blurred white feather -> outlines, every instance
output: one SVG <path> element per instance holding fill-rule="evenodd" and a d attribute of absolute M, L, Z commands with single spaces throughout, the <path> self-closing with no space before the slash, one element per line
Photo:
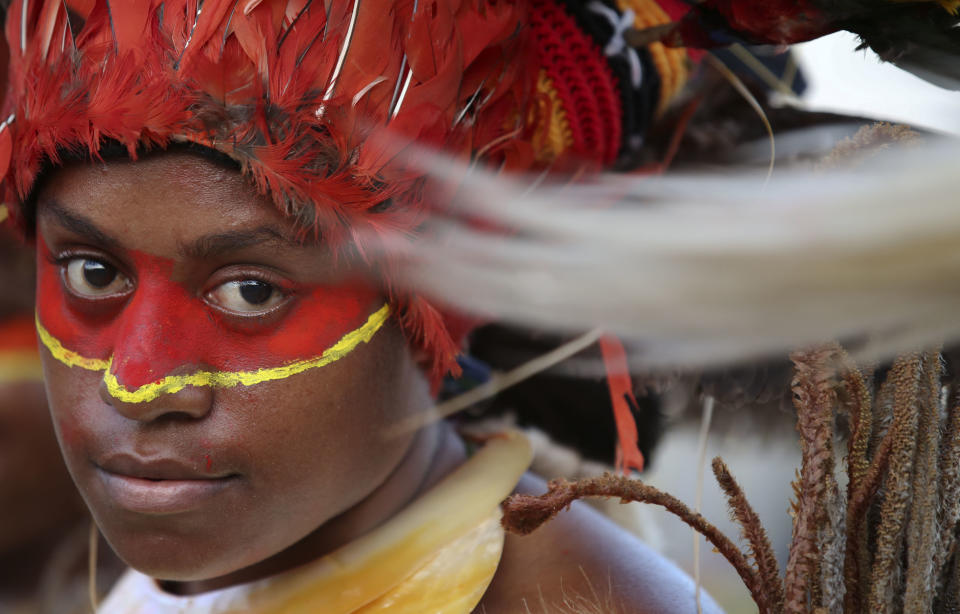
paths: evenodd
<path fill-rule="evenodd" d="M 399 255 L 401 281 L 441 304 L 472 315 L 560 331 L 578 331 L 599 326 L 631 342 L 633 364 L 642 368 L 709 366 L 772 355 L 815 342 L 840 339 L 863 357 L 874 358 L 960 336 L 960 143 L 944 140 L 881 153 L 855 168 L 820 171 L 780 170 L 765 188 L 762 173 L 670 175 L 658 178 L 605 174 L 578 185 L 559 185 L 537 178 L 520 178 L 459 167 L 437 157 L 427 157 L 430 173 L 457 186 L 456 195 L 413 242 L 399 237 L 387 242 L 387 249 Z"/>

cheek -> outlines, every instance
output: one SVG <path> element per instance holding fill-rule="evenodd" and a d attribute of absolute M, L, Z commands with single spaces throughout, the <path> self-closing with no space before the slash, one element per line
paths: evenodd
<path fill-rule="evenodd" d="M 48 401 L 55 431 L 68 466 L 72 473 L 74 469 L 86 456 L 86 448 L 91 429 L 96 423 L 97 409 L 102 403 L 98 394 L 98 387 L 102 379 L 101 373 L 75 368 L 69 368 L 51 357 L 48 352 L 43 352 L 42 356 Z"/>
<path fill-rule="evenodd" d="M 256 475 L 272 494 L 266 498 L 276 509 L 273 517 L 286 518 L 279 529 L 290 529 L 300 537 L 365 498 L 390 475 L 405 454 L 413 435 L 389 438 L 384 435 L 394 424 L 426 401 L 426 383 L 413 364 L 399 334 L 392 327 L 367 347 L 362 348 L 342 363 L 293 378 L 283 383 L 267 384 L 248 389 L 259 398 L 248 406 L 265 408 L 256 421 L 256 437 L 248 440 L 252 453 L 260 462 Z M 300 525 L 294 530 L 291 521 Z"/>

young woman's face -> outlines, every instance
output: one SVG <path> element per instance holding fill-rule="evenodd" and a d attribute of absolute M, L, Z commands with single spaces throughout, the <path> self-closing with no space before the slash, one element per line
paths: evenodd
<path fill-rule="evenodd" d="M 197 580 L 221 577 L 274 556 L 371 495 L 400 463 L 412 437 L 385 438 L 384 431 L 427 400 L 422 379 L 380 293 L 335 265 L 322 245 L 297 243 L 291 225 L 236 172 L 191 155 L 167 153 L 143 161 L 68 167 L 53 174 L 38 195 L 38 324 L 50 402 L 57 434 L 72 476 L 110 544 L 132 566 L 155 577 L 174 580 Z"/>

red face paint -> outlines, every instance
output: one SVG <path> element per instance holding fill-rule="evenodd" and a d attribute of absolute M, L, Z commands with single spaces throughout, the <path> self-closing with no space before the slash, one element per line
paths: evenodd
<path fill-rule="evenodd" d="M 349 333 L 363 326 L 378 305 L 378 291 L 364 284 L 314 285 L 279 289 L 294 295 L 290 303 L 278 308 L 284 312 L 273 325 L 259 324 L 255 318 L 227 314 L 181 284 L 173 280 L 173 261 L 139 252 L 130 252 L 128 259 L 135 277 L 133 290 L 126 297 L 113 299 L 79 299 L 66 290 L 61 265 L 52 262 L 48 249 L 41 240 L 38 268 L 38 320 L 48 333 L 67 350 L 88 359 L 112 360 L 110 371 L 125 388 L 132 390 L 158 381 L 172 374 L 183 375 L 202 370 L 216 373 L 250 372 L 280 367 L 320 356 Z"/>

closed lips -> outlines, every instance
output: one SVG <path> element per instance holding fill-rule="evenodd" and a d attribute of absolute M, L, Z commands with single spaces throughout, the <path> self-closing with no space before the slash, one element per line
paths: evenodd
<path fill-rule="evenodd" d="M 117 475 L 148 480 L 214 480 L 227 478 L 236 474 L 228 472 L 210 473 L 198 469 L 196 463 L 172 458 L 164 458 L 145 460 L 128 455 L 115 455 L 107 458 L 102 462 L 93 463 L 106 472 Z"/>
<path fill-rule="evenodd" d="M 234 473 L 211 474 L 198 470 L 190 464 L 174 459 L 160 459 L 145 462 L 129 456 L 107 458 L 102 466 L 96 466 L 107 496 L 117 507 L 133 513 L 149 515 L 169 515 L 193 511 L 204 507 L 232 485 L 238 482 L 239 475 Z"/>

